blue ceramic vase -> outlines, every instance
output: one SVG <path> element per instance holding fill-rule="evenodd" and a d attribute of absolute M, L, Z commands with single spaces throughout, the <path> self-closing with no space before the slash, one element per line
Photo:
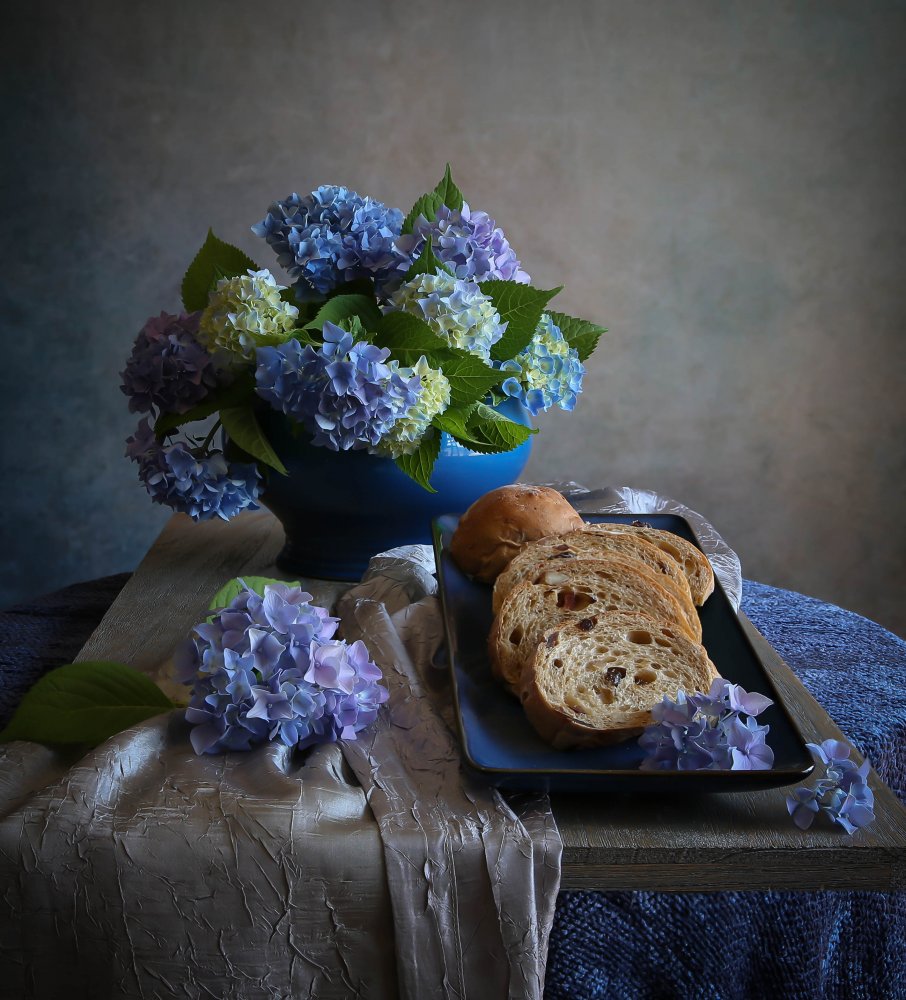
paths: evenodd
<path fill-rule="evenodd" d="M 361 451 L 337 452 L 311 445 L 304 433 L 294 437 L 286 417 L 270 409 L 258 413 L 262 428 L 290 474 L 286 477 L 268 470 L 267 485 L 260 501 L 281 521 L 287 540 L 276 565 L 287 574 L 342 580 L 359 580 L 373 554 L 401 545 L 417 543 L 431 544 L 431 521 L 442 514 L 462 512 L 484 492 L 516 481 L 526 466 L 531 448 L 531 438 L 512 451 L 498 454 L 481 454 L 467 450 L 444 433 L 431 482 L 437 493 L 429 493 L 398 469 L 393 461 Z M 528 412 L 516 400 L 507 400 L 497 408 L 500 413 L 528 427 Z"/>

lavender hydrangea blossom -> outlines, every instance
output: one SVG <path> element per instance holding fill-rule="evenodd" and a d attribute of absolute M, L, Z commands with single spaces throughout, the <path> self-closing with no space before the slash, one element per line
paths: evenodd
<path fill-rule="evenodd" d="M 430 221 L 421 215 L 416 222 L 412 233 L 399 238 L 398 247 L 414 261 L 421 253 L 426 239 L 431 239 L 433 253 L 438 260 L 450 266 L 456 278 L 477 282 L 490 279 L 508 280 L 526 284 L 530 282 L 530 276 L 521 269 L 521 265 L 503 232 L 486 212 L 473 211 L 465 201 L 460 210 L 454 210 L 442 205 L 435 221 Z"/>
<path fill-rule="evenodd" d="M 174 315 L 161 312 L 160 316 L 150 318 L 139 333 L 123 372 L 121 389 L 129 398 L 130 412 L 147 413 L 152 411 L 180 414 L 185 413 L 202 400 L 210 390 L 225 380 L 225 372 L 198 339 L 200 313 Z"/>
<path fill-rule="evenodd" d="M 585 371 L 576 350 L 569 346 L 560 329 L 546 312 L 541 318 L 531 342 L 513 359 L 498 364 L 499 370 L 511 373 L 502 384 L 502 389 L 506 395 L 519 399 L 533 416 L 556 405 L 565 410 L 572 411 L 576 405 L 578 393 L 582 392 L 582 381 Z"/>
<path fill-rule="evenodd" d="M 297 280 L 297 290 L 303 298 L 326 294 L 339 284 L 362 278 L 373 278 L 379 296 L 396 286 L 411 263 L 410 258 L 396 246 L 403 220 L 402 212 L 341 186 L 325 185 L 303 197 L 293 192 L 286 200 L 273 202 L 263 220 L 251 228 L 254 233 L 264 238 L 275 251 L 280 265 Z"/>
<path fill-rule="evenodd" d="M 681 690 L 674 701 L 666 697 L 651 710 L 655 723 L 648 727 L 639 738 L 639 744 L 647 753 L 640 766 L 644 770 L 696 770 L 700 769 L 725 770 L 766 770 L 772 768 L 774 756 L 765 739 L 771 727 L 758 725 L 754 718 L 774 702 L 762 695 L 748 692 L 722 678 L 716 678 L 707 694 L 698 692 L 688 696 Z"/>
<path fill-rule="evenodd" d="M 182 441 L 166 446 L 157 439 L 147 420 L 143 418 L 134 436 L 127 439 L 126 456 L 138 463 L 140 478 L 154 502 L 171 507 L 174 511 L 186 513 L 196 522 L 218 517 L 227 521 L 244 509 L 258 509 L 257 500 L 261 478 L 255 464 L 229 463 L 220 451 L 197 458 Z"/>
<path fill-rule="evenodd" d="M 360 640 L 350 645 L 334 638 L 338 622 L 324 609 L 311 604 L 311 595 L 291 585 L 267 584 L 262 595 L 246 587 L 210 620 L 194 627 L 194 636 L 178 649 L 175 659 L 179 679 L 194 686 L 186 717 L 193 726 L 191 741 L 198 754 L 249 749 L 268 740 L 299 748 L 340 739 L 352 739 L 376 718 L 379 707 L 389 695 L 379 682 L 383 675 Z"/>
<path fill-rule="evenodd" d="M 820 810 L 850 834 L 874 822 L 873 793 L 867 782 L 870 764 L 866 759 L 860 767 L 850 757 L 852 748 L 844 742 L 830 739 L 818 744 L 806 744 L 816 763 L 824 766 L 825 774 L 811 787 L 803 786 L 795 789 L 786 799 L 788 811 L 797 827 L 804 830 L 810 827 Z"/>
<path fill-rule="evenodd" d="M 402 373 L 396 362 L 387 363 L 390 351 L 364 342 L 355 343 L 352 334 L 327 321 L 322 329 L 323 345 L 316 349 L 310 345 L 302 347 L 295 339 L 277 347 L 259 349 L 257 353 L 256 392 L 272 406 L 303 424 L 312 436 L 312 443 L 335 451 L 375 449 L 397 419 L 407 413 L 418 401 L 421 389 L 420 377 Z"/>

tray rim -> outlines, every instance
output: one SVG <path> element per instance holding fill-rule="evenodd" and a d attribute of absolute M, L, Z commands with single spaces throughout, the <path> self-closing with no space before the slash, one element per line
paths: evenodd
<path fill-rule="evenodd" d="M 666 778 L 672 787 L 680 790 L 679 778 L 689 781 L 726 784 L 744 778 L 738 789 L 724 787 L 712 790 L 725 792 L 755 790 L 784 786 L 808 778 L 815 766 L 810 757 L 806 767 L 791 767 L 757 770 L 698 769 L 685 771 L 669 769 L 647 770 L 622 768 L 612 769 L 574 767 L 552 768 L 511 768 L 493 767 L 476 762 L 471 755 L 463 717 L 457 672 L 450 648 L 449 632 L 452 612 L 448 605 L 443 554 L 443 520 L 463 516 L 456 513 L 448 513 L 432 519 L 432 536 L 450 674 L 454 693 L 455 712 L 461 752 L 468 767 L 478 774 L 506 778 L 530 777 L 540 781 L 546 778 L 630 778 L 662 787 Z M 806 742 L 799 725 L 789 710 L 761 658 L 756 651 L 718 577 L 715 572 L 714 583 L 736 619 L 739 634 L 751 655 L 757 663 L 768 688 L 764 693 L 771 698 L 801 746 L 807 752 Z M 681 514 L 666 511 L 641 513 L 579 513 L 587 523 L 604 523 L 611 517 L 642 520 L 646 518 L 667 517 L 683 523 L 700 551 L 704 552 L 699 536 L 690 522 Z M 707 794 L 708 788 L 698 788 L 697 791 Z"/>

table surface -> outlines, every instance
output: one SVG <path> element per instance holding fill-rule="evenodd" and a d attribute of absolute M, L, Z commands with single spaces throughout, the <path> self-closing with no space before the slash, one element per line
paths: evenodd
<path fill-rule="evenodd" d="M 636 889 L 671 891 L 863 889 L 888 891 L 906 886 L 906 810 L 873 771 L 870 780 L 875 796 L 875 824 L 851 837 L 837 827 L 799 831 L 788 817 L 783 788 L 753 792 L 671 797 L 556 795 L 550 799 L 563 842 L 562 889 Z M 227 523 L 216 521 L 194 524 L 184 515 L 174 515 L 77 657 L 81 660 L 117 660 L 152 673 L 171 656 L 173 648 L 205 614 L 210 598 L 229 578 L 244 574 L 286 578 L 274 565 L 283 541 L 282 527 L 269 512 L 261 510 Z M 762 658 L 780 694 L 809 742 L 844 736 L 752 624 L 741 614 L 742 624 Z M 349 585 L 330 581 L 305 579 L 303 583 L 318 604 L 329 605 Z"/>

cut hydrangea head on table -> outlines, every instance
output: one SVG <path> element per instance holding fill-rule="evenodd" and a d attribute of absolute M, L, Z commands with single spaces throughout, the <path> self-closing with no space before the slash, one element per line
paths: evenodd
<path fill-rule="evenodd" d="M 339 452 L 362 450 L 391 461 L 428 491 L 443 432 L 467 449 L 488 454 L 517 448 L 533 431 L 494 409 L 513 398 L 534 416 L 555 407 L 572 411 L 584 386 L 585 363 L 604 331 L 600 326 L 550 310 L 549 302 L 558 291 L 535 288 L 496 219 L 465 201 L 448 169 L 436 189 L 418 199 L 408 215 L 340 185 L 326 185 L 273 202 L 252 230 L 274 254 L 283 279 L 210 233 L 181 284 L 184 312 L 150 318 L 140 332 L 122 374 L 122 389 L 141 420 L 126 449 L 153 501 L 200 520 L 229 517 L 256 506 L 269 477 L 286 473 L 257 419 L 263 407 L 277 410 L 316 446 Z M 227 455 L 217 442 L 221 426 L 232 442 Z M 195 433 L 193 426 L 213 418 L 214 426 Z"/>

